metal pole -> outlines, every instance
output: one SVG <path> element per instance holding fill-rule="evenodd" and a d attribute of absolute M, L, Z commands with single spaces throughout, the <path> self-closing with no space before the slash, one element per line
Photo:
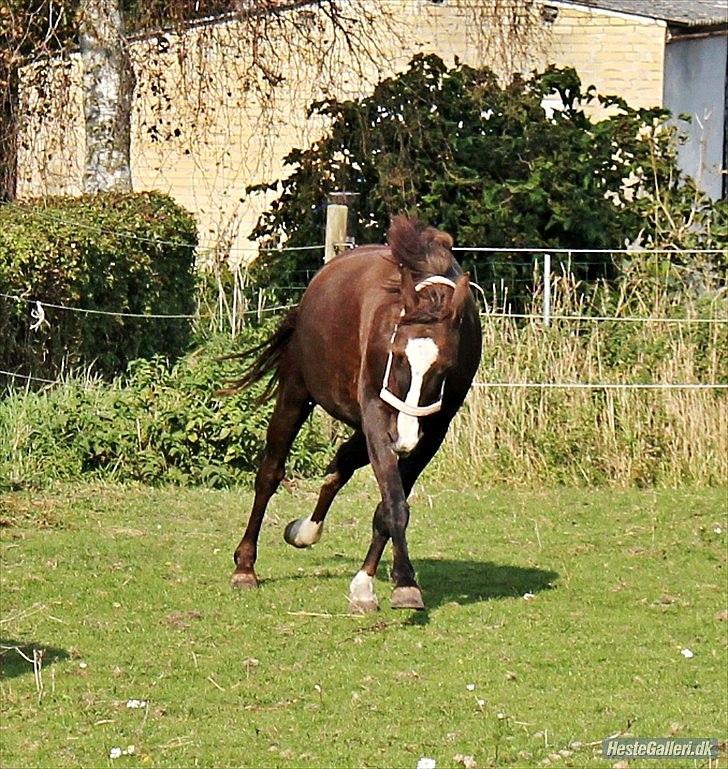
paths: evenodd
<path fill-rule="evenodd" d="M 551 308 L 551 255 L 545 252 L 544 257 L 544 269 L 543 278 L 544 282 L 543 291 L 543 320 L 544 326 L 550 326 Z"/>

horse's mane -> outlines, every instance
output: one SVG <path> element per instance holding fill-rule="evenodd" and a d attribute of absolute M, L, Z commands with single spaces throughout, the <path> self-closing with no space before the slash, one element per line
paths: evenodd
<path fill-rule="evenodd" d="M 409 270 L 415 283 L 424 278 L 434 275 L 442 275 L 453 278 L 462 272 L 451 251 L 453 240 L 449 234 L 426 224 L 417 219 L 401 215 L 393 217 L 388 234 L 388 241 L 394 261 L 399 265 L 401 270 Z M 400 324 L 437 322 L 444 319 L 447 312 L 447 299 L 452 289 L 437 285 L 427 287 L 419 296 L 418 305 L 400 320 Z M 395 290 L 399 291 L 399 284 Z"/>
<path fill-rule="evenodd" d="M 453 243 L 452 237 L 447 233 L 427 225 L 419 220 L 401 215 L 393 217 L 388 234 L 388 241 L 394 260 L 399 264 L 409 269 L 415 276 L 444 275 L 453 269 L 454 260 L 451 250 Z"/>

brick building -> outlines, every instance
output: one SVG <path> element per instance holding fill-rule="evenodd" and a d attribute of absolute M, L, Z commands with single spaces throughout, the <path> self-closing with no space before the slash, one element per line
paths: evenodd
<path fill-rule="evenodd" d="M 239 263 L 253 259 L 257 250 L 246 238 L 267 202 L 266 195 L 246 196 L 246 186 L 280 177 L 283 157 L 294 147 L 308 146 L 323 130 L 319 119 L 306 117 L 306 108 L 315 98 L 364 95 L 381 78 L 402 70 L 416 52 L 435 52 L 451 64 L 455 58 L 474 65 L 486 64 L 506 75 L 498 60 L 485 60 L 473 33 L 475 22 L 465 3 L 420 0 L 378 0 L 386 23 L 372 29 L 379 51 L 375 59 L 363 59 L 353 68 L 344 49 L 333 49 L 324 70 L 318 57 L 305 54 L 310 38 L 288 39 L 282 77 L 265 95 L 250 86 L 245 50 L 235 46 L 240 37 L 236 19 L 212 19 L 190 28 L 183 35 L 157 34 L 134 40 L 131 47 L 138 77 L 132 123 L 132 175 L 135 189 L 158 189 L 168 193 L 198 216 L 201 243 Z M 622 95 L 633 107 L 662 105 L 698 116 L 682 156 L 684 165 L 715 198 L 725 191 L 721 170 L 724 148 L 727 20 L 724 0 L 552 0 L 540 4 L 540 29 L 521 69 L 541 68 L 550 63 L 575 66 L 585 84 L 594 84 L 600 93 Z M 26 124 L 21 142 L 18 192 L 21 196 L 80 191 L 84 150 L 83 116 L 79 62 L 62 72 L 68 88 L 63 117 L 53 120 L 46 104 Z M 34 94 L 25 93 L 29 114 L 33 115 Z M 478 29 L 482 39 L 489 29 Z"/>

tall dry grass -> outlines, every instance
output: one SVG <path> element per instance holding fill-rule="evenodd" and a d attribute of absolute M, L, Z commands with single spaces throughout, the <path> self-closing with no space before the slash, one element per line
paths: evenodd
<path fill-rule="evenodd" d="M 483 359 L 476 384 L 453 424 L 432 471 L 446 479 L 467 478 L 490 484 L 551 485 L 562 484 L 638 486 L 719 485 L 728 482 L 728 390 L 568 388 L 506 387 L 502 384 L 728 383 L 728 300 L 724 290 L 694 297 L 687 289 L 628 275 L 618 292 L 605 286 L 588 296 L 568 277 L 557 278 L 552 286 L 553 320 L 547 328 L 539 317 L 542 297 L 534 297 L 532 310 L 537 317 L 522 319 L 493 314 L 483 316 Z M 214 440 L 222 428 L 209 422 L 217 412 L 213 392 L 223 376 L 200 365 L 195 352 L 177 371 L 191 373 L 180 383 L 172 376 L 156 381 L 153 368 L 137 389 L 150 395 L 142 409 L 127 380 L 111 384 L 94 380 L 90 372 L 72 372 L 60 385 L 36 393 L 13 390 L 0 394 L 0 489 L 82 476 L 89 464 L 86 442 L 98 454 L 98 446 L 120 447 L 103 471 L 110 477 L 138 477 L 136 460 L 158 464 L 155 452 L 131 453 L 142 418 L 156 422 L 146 411 L 155 409 L 174 419 L 181 409 L 186 421 L 197 419 L 193 432 L 203 429 Z M 298 445 L 298 471 L 316 473 L 331 454 L 315 441 Z M 324 434 L 334 443 L 339 432 L 319 413 L 313 435 Z M 197 483 L 199 478 L 175 471 L 178 482 Z M 242 411 L 241 424 L 247 419 L 260 422 L 260 416 Z M 215 467 L 228 463 L 225 445 Z M 197 438 L 184 452 L 202 451 Z M 213 360 L 218 353 L 207 343 Z M 194 396 L 188 412 L 185 399 Z M 161 472 L 155 482 L 168 478 Z"/>
<path fill-rule="evenodd" d="M 440 456 L 439 468 L 442 473 L 464 472 L 486 483 L 558 483 L 634 485 L 724 484 L 728 479 L 728 390 L 502 387 L 486 383 L 712 384 L 728 382 L 728 330 L 725 292 L 698 299 L 661 281 L 625 280 L 619 293 L 599 289 L 587 300 L 572 279 L 562 277 L 553 281 L 553 322 L 546 328 L 540 318 L 516 319 L 493 315 L 483 316 L 483 359 L 477 381 L 465 405 L 453 423 Z M 533 313 L 541 313 L 541 297 L 534 297 Z M 590 320 L 586 315 L 616 317 L 620 320 Z M 577 315 L 584 320 L 564 318 Z"/>

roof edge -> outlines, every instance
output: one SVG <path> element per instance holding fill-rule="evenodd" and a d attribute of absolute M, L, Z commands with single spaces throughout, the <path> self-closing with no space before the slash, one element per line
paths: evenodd
<path fill-rule="evenodd" d="M 579 0 L 544 0 L 544 4 L 559 7 L 566 7 L 588 13 L 632 20 L 649 20 L 659 25 L 668 26 L 666 20 L 648 13 L 631 13 L 598 7 L 586 3 Z"/>
<path fill-rule="evenodd" d="M 606 8 L 591 4 L 590 0 L 542 0 L 542 2 L 556 6 L 565 6 L 597 14 L 632 19 L 648 19 L 675 28 L 706 31 L 713 31 L 728 30 L 728 18 L 724 20 L 700 18 L 692 20 L 684 20 L 669 18 L 663 15 L 659 15 L 649 10 L 649 3 L 645 2 L 645 8 L 644 12 L 637 10 L 629 11 Z M 594 3 L 600 0 L 593 0 Z"/>

